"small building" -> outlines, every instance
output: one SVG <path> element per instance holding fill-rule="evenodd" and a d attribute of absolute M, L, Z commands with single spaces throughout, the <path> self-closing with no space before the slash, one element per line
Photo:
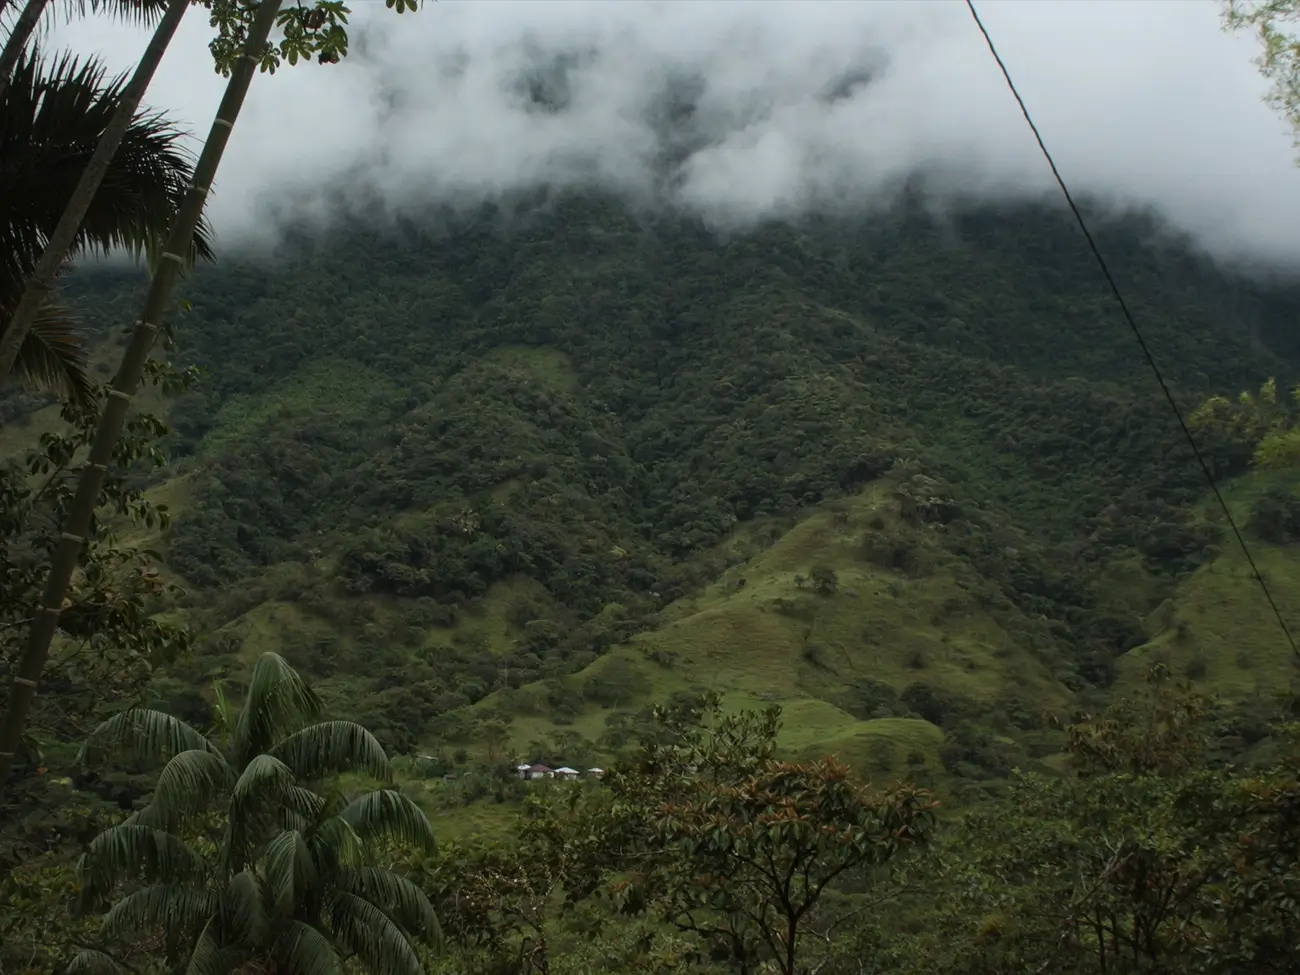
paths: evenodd
<path fill-rule="evenodd" d="M 554 770 L 554 775 L 557 779 L 566 780 L 574 780 L 578 778 L 579 772 L 575 769 L 567 767 L 562 767 Z"/>
<path fill-rule="evenodd" d="M 586 774 L 590 777 L 599 778 L 603 777 L 604 770 L 600 768 L 589 768 Z"/>
<path fill-rule="evenodd" d="M 547 778 L 553 778 L 555 774 L 554 770 L 543 764 L 535 764 L 527 767 L 522 777 L 528 780 Z"/>
<path fill-rule="evenodd" d="M 528 773 L 531 767 L 529 764 L 520 764 L 514 767 L 518 778 L 523 779 L 529 778 Z"/>

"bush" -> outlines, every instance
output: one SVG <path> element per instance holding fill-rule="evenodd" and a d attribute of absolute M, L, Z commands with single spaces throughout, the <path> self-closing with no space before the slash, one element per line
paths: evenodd
<path fill-rule="evenodd" d="M 1249 529 L 1266 542 L 1277 544 L 1289 544 L 1300 540 L 1300 498 L 1285 486 L 1275 485 L 1264 491 L 1251 502 L 1248 524 Z"/>

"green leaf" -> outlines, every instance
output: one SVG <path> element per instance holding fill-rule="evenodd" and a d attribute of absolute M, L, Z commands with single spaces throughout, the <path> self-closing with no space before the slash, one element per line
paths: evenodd
<path fill-rule="evenodd" d="M 357 955 L 370 970 L 385 975 L 423 975 L 423 969 L 413 948 L 401 929 L 376 905 L 351 893 L 338 891 L 329 899 L 328 914 L 337 940 L 348 950 Z"/>
<path fill-rule="evenodd" d="M 113 975 L 117 975 L 125 970 L 123 966 L 105 952 L 94 949 L 85 948 L 78 951 L 69 963 L 65 971 L 69 975 Z"/>
<path fill-rule="evenodd" d="M 238 963 L 247 953 L 231 948 L 223 948 L 217 940 L 218 918 L 214 916 L 208 919 L 196 940 L 185 970 L 185 975 L 227 975 L 240 967 Z"/>
<path fill-rule="evenodd" d="M 375 778 L 385 781 L 391 780 L 391 769 L 386 754 L 376 738 L 361 725 L 347 721 L 325 721 L 302 729 L 283 739 L 268 753 L 282 760 L 301 778 L 316 780 L 328 775 L 346 771 L 363 770 Z"/>
<path fill-rule="evenodd" d="M 274 911 L 281 917 L 290 917 L 303 893 L 317 882 L 317 869 L 303 834 L 296 830 L 288 830 L 277 835 L 267 844 L 263 868 Z"/>
<path fill-rule="evenodd" d="M 421 888 L 404 877 L 382 868 L 368 867 L 358 870 L 343 870 L 339 882 L 340 887 L 360 896 L 382 908 L 407 934 L 418 936 L 432 943 L 440 943 L 441 937 L 439 922 L 431 904 Z"/>
<path fill-rule="evenodd" d="M 78 753 L 77 760 L 81 765 L 92 764 L 116 749 L 127 749 L 138 758 L 153 759 L 172 756 L 188 750 L 217 750 L 207 738 L 185 722 L 165 712 L 147 709 L 129 709 L 103 722 L 92 731 Z"/>
<path fill-rule="evenodd" d="M 176 884 L 155 884 L 132 891 L 115 904 L 103 917 L 102 925 L 105 934 L 110 937 L 127 937 L 152 933 L 156 929 L 181 932 L 195 930 L 219 909 L 220 900 L 212 891 Z"/>
<path fill-rule="evenodd" d="M 126 823 L 107 829 L 93 839 L 77 868 L 88 895 L 99 892 L 125 880 L 142 879 L 146 882 L 176 883 L 197 880 L 207 875 L 208 866 L 204 859 L 177 836 L 148 826 Z"/>
<path fill-rule="evenodd" d="M 260 879 L 251 870 L 243 870 L 232 877 L 221 900 L 221 911 L 225 929 L 233 938 L 246 944 L 263 944 L 268 925 L 265 890 Z"/>
<path fill-rule="evenodd" d="M 344 967 L 336 949 L 322 933 L 300 921 L 294 920 L 287 923 L 277 938 L 272 950 L 274 957 L 281 962 L 282 969 L 295 975 L 343 975 Z"/>
<path fill-rule="evenodd" d="M 234 776 L 224 757 L 215 751 L 190 749 L 173 756 L 160 774 L 154 793 L 148 805 L 133 815 L 128 821 L 168 829 L 175 828 L 187 815 L 211 806 L 230 786 Z"/>
<path fill-rule="evenodd" d="M 281 655 L 268 652 L 261 656 L 254 668 L 234 734 L 235 766 L 241 766 L 253 756 L 269 751 L 281 737 L 291 734 L 319 716 L 321 709 L 320 699 Z"/>
<path fill-rule="evenodd" d="M 437 849 L 432 827 L 423 810 L 406 796 L 393 790 L 377 790 L 362 795 L 351 802 L 340 812 L 339 817 L 349 824 L 361 839 L 367 841 L 377 838 L 386 838 L 405 843 L 417 849 L 431 853 Z"/>

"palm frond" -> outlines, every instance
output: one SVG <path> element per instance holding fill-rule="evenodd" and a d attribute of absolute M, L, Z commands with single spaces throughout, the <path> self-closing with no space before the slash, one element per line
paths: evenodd
<path fill-rule="evenodd" d="M 273 957 L 280 963 L 280 970 L 297 975 L 342 975 L 345 970 L 337 950 L 322 933 L 309 925 L 295 920 L 285 925 L 272 948 Z"/>
<path fill-rule="evenodd" d="M 83 331 L 68 311 L 55 303 L 47 301 L 40 310 L 20 348 L 15 363 L 15 372 L 33 388 L 55 392 L 82 410 L 94 406 L 96 384 L 89 374 Z M 14 307 L 0 303 L 0 335 L 4 332 Z"/>
<path fill-rule="evenodd" d="M 365 728 L 355 722 L 332 720 L 311 725 L 289 735 L 273 747 L 270 753 L 284 761 L 300 778 L 315 780 L 345 771 L 364 771 L 376 779 L 390 781 L 392 774 L 387 755 L 377 739 Z"/>
<path fill-rule="evenodd" d="M 221 899 L 222 926 L 229 939 L 250 946 L 264 944 L 269 928 L 266 906 L 266 892 L 260 879 L 252 870 L 244 870 L 232 876 Z"/>
<path fill-rule="evenodd" d="M 255 756 L 271 750 L 281 737 L 290 735 L 318 717 L 322 707 L 320 699 L 284 658 L 269 651 L 259 658 L 249 682 L 234 735 L 235 764 L 241 765 Z"/>
<path fill-rule="evenodd" d="M 254 850 L 264 838 L 276 830 L 281 820 L 280 811 L 296 786 L 295 777 L 287 765 L 270 755 L 258 754 L 243 768 L 232 789 L 227 826 L 227 840 L 224 851 L 229 869 L 236 870 L 246 866 Z"/>
<path fill-rule="evenodd" d="M 32 48 L 18 61 L 0 104 L 0 260 L 0 301 L 14 305 L 120 100 L 125 76 L 108 79 L 102 63 L 93 58 L 82 60 L 66 53 L 49 64 Z M 156 113 L 145 113 L 134 118 L 85 217 L 73 253 L 102 253 L 123 248 L 138 256 L 165 235 L 193 174 L 193 155 L 183 146 L 184 134 Z M 196 236 L 191 258 L 211 259 L 211 229 L 205 224 Z"/>
<path fill-rule="evenodd" d="M 408 938 L 389 916 L 374 904 L 356 895 L 343 891 L 337 891 L 332 894 L 327 910 L 331 927 L 337 941 L 350 952 L 356 955 L 371 972 L 386 975 L 423 975 L 423 970 L 418 957 Z"/>
<path fill-rule="evenodd" d="M 122 824 L 105 830 L 93 839 L 78 865 L 78 872 L 84 890 L 91 896 L 122 881 L 141 880 L 147 883 L 164 883 L 175 884 L 199 880 L 208 873 L 208 863 L 179 837 L 167 832 L 141 825 Z"/>
<path fill-rule="evenodd" d="M 115 904 L 103 917 L 102 925 L 105 935 L 115 938 L 150 933 L 157 928 L 177 933 L 197 931 L 220 907 L 220 900 L 213 891 L 174 884 L 160 884 L 144 887 L 130 892 Z"/>
<path fill-rule="evenodd" d="M 209 807 L 230 788 L 234 776 L 233 771 L 219 752 L 203 749 L 190 749 L 174 755 L 161 772 L 149 804 L 131 816 L 128 822 L 165 829 L 175 829 L 187 815 Z"/>
<path fill-rule="evenodd" d="M 357 797 L 340 812 L 339 817 L 348 823 L 363 841 L 384 838 L 399 841 L 419 850 L 431 853 L 436 850 L 436 841 L 431 824 L 422 809 L 405 795 L 392 790 L 376 790 Z"/>
<path fill-rule="evenodd" d="M 308 832 L 320 819 L 327 806 L 327 800 L 318 794 L 300 786 L 295 786 L 285 791 L 279 813 L 279 823 L 282 829 L 295 829 Z"/>
<path fill-rule="evenodd" d="M 366 862 L 365 845 L 352 826 L 345 820 L 335 816 L 318 822 L 308 835 L 308 842 L 314 859 L 322 873 L 329 875 L 338 873 L 345 868 L 361 868 Z"/>
<path fill-rule="evenodd" d="M 91 13 L 109 16 L 135 26 L 151 26 L 161 17 L 167 6 L 169 0 L 64 0 L 65 6 L 69 11 L 77 9 L 82 17 L 88 9 Z"/>
<path fill-rule="evenodd" d="M 213 915 L 207 921 L 196 939 L 185 968 L 185 975 L 226 975 L 239 970 L 241 962 L 247 959 L 249 952 L 238 946 L 222 946 L 218 939 L 220 924 L 218 915 Z"/>
<path fill-rule="evenodd" d="M 164 712 L 150 709 L 133 708 L 122 712 L 103 722 L 92 731 L 79 751 L 76 761 L 83 766 L 102 760 L 110 752 L 123 749 L 139 758 L 153 759 L 167 757 L 189 750 L 216 751 L 215 747 L 206 737 L 182 720 Z"/>
<path fill-rule="evenodd" d="M 65 970 L 66 975 L 118 975 L 126 970 L 124 966 L 106 952 L 90 948 L 83 948 L 70 960 Z"/>
<path fill-rule="evenodd" d="M 365 867 L 359 870 L 346 869 L 340 872 L 338 882 L 340 887 L 379 906 L 409 935 L 419 937 L 431 943 L 438 943 L 441 938 L 440 925 L 431 903 L 422 889 L 408 879 L 390 870 L 374 867 Z"/>
<path fill-rule="evenodd" d="M 246 809 L 260 801 L 277 801 L 297 785 L 293 770 L 283 762 L 270 754 L 257 754 L 250 760 L 236 779 L 232 793 L 232 804 L 237 809 Z"/>
<path fill-rule="evenodd" d="M 302 894 L 318 882 L 318 872 L 306 840 L 302 833 L 296 830 L 288 830 L 278 834 L 268 843 L 264 851 L 263 872 L 273 908 L 278 917 L 290 917 Z"/>

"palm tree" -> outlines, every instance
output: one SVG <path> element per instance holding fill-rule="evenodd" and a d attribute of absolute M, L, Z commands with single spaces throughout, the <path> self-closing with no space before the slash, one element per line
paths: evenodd
<path fill-rule="evenodd" d="M 1 338 L 101 139 L 122 101 L 124 77 L 107 80 L 102 63 L 63 55 L 51 67 L 34 51 L 20 58 L 7 91 L 0 99 L 0 334 Z M 139 115 L 131 120 L 71 241 L 71 255 L 103 253 L 124 248 L 138 255 L 151 251 L 168 227 L 193 177 L 193 159 L 179 146 L 183 134 L 158 113 Z M 15 365 L 30 382 L 59 390 L 79 405 L 87 405 L 92 389 L 78 328 L 65 309 L 47 298 L 40 306 L 37 319 L 19 347 Z M 188 255 L 192 257 L 212 258 L 209 228 L 201 224 Z"/>
<path fill-rule="evenodd" d="M 90 531 L 106 474 L 125 421 L 128 407 L 138 388 L 173 288 L 196 239 L 207 197 L 257 67 L 275 61 L 275 49 L 268 40 L 284 0 L 259 0 L 244 34 L 242 53 L 235 61 L 225 90 L 180 206 L 171 222 L 154 268 L 145 301 L 99 416 L 95 435 L 56 548 L 41 600 L 33 616 L 15 675 L 11 678 L 8 705 L 0 724 L 0 801 L 4 798 L 6 784 L 55 634 L 66 594 Z M 393 0 L 397 3 L 410 3 L 414 0 Z"/>
<path fill-rule="evenodd" d="M 103 933 L 110 938 L 160 938 L 169 970 L 204 975 L 256 970 L 281 975 L 342 975 L 345 959 L 354 959 L 374 975 L 422 975 L 414 942 L 437 933 L 437 922 L 427 897 L 412 881 L 374 864 L 375 843 L 394 840 L 428 851 L 434 844 L 431 826 L 421 809 L 400 793 L 382 788 L 348 801 L 315 785 L 342 771 L 358 770 L 386 780 L 391 774 L 384 750 L 367 730 L 349 721 L 320 721 L 321 701 L 282 657 L 267 652 L 257 662 L 237 717 L 219 696 L 217 742 L 172 715 L 153 710 L 131 709 L 101 724 L 82 748 L 83 761 L 124 746 L 137 756 L 168 757 L 148 805 L 92 841 L 78 868 L 85 898 L 92 904 L 117 899 L 103 916 Z M 87 970 L 113 965 L 107 953 L 86 950 L 73 965 Z"/>
<path fill-rule="evenodd" d="M 50 0 L 27 0 L 13 22 L 0 50 L 0 96 L 10 82 L 11 75 L 49 5 Z M 69 13 L 108 13 L 128 21 L 147 23 L 160 13 L 167 0 L 64 0 Z M 0 14 L 10 5 L 10 0 L 0 0 Z"/>

